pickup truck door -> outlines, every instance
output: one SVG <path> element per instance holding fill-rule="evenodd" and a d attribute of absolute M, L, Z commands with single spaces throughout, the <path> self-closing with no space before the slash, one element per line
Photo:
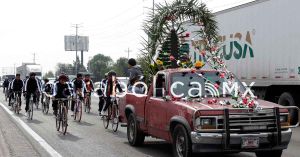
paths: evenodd
<path fill-rule="evenodd" d="M 146 102 L 146 106 L 147 116 L 148 122 L 147 122 L 149 134 L 153 136 L 158 137 L 163 139 L 167 139 L 168 137 L 168 122 L 166 121 L 167 117 L 167 109 L 169 105 L 169 102 L 164 100 L 163 98 L 166 89 L 165 74 L 158 74 L 154 79 L 153 87 L 157 87 L 153 89 L 153 93 L 150 96 Z"/>

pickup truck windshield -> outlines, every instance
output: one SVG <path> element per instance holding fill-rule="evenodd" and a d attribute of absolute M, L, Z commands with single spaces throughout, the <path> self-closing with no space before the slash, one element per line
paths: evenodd
<path fill-rule="evenodd" d="M 224 82 L 228 82 L 224 79 L 228 76 L 225 76 L 225 78 L 220 78 L 218 72 L 202 72 L 200 73 L 204 76 L 202 77 L 198 76 L 198 74 L 189 72 L 180 72 L 176 73 L 173 73 L 171 77 L 171 93 L 177 95 L 177 96 L 182 95 L 181 97 L 197 97 L 201 96 L 201 97 L 205 96 L 209 97 L 218 96 L 216 95 L 222 96 L 223 92 L 223 84 Z M 235 82 L 236 81 L 241 92 L 245 92 L 245 88 L 237 78 L 235 78 Z M 231 96 L 235 94 L 235 93 L 234 89 L 230 94 L 227 89 L 226 96 Z M 215 84 L 218 84 L 218 88 L 215 87 Z M 203 79 L 207 77 L 207 80 Z M 201 86 L 198 86 L 200 82 Z M 230 88 L 229 84 L 228 87 Z"/>

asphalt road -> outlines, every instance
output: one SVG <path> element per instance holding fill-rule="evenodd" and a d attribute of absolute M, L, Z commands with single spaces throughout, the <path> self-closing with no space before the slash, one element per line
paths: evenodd
<path fill-rule="evenodd" d="M 56 151 L 63 156 L 68 157 L 72 157 L 83 156 L 87 157 L 94 156 L 119 157 L 141 157 L 145 156 L 158 157 L 172 157 L 171 145 L 163 141 L 152 138 L 146 138 L 145 144 L 141 147 L 131 147 L 127 141 L 126 128 L 119 127 L 119 131 L 115 133 L 111 130 L 111 127 L 105 130 L 98 114 L 97 109 L 98 98 L 93 97 L 92 102 L 92 110 L 90 114 L 84 113 L 81 123 L 75 122 L 69 115 L 69 123 L 67 135 L 62 135 L 61 133 L 56 131 L 55 124 L 55 119 L 52 113 L 52 106 L 50 109 L 50 114 L 44 115 L 40 109 L 34 111 L 33 120 L 28 120 L 24 115 L 24 105 L 23 103 L 21 114 L 17 116 L 24 122 L 36 133 L 42 138 Z M 41 147 L 39 143 L 32 138 L 19 124 L 14 124 L 19 133 L 23 137 L 20 143 L 16 143 L 16 140 L 12 140 L 12 135 L 6 139 L 7 147 L 14 147 L 14 152 L 22 152 L 25 146 L 31 156 L 49 156 L 45 150 Z M 300 151 L 300 128 L 294 129 L 293 137 L 288 149 L 283 152 L 283 157 L 299 157 Z M 229 157 L 254 157 L 254 153 L 240 153 L 236 154 L 212 154 L 196 155 L 194 156 L 213 157 L 218 157 L 222 156 Z M 11 148 L 6 153 L 7 156 L 27 156 L 29 155 L 22 154 L 16 155 L 12 153 Z M 0 102 L 7 107 L 7 102 L 5 102 L 2 92 L 0 95 Z M 0 131 L 7 129 L 6 125 L 2 125 L 0 120 Z M 8 118 L 4 121 L 8 121 L 10 124 L 17 123 L 11 119 L 13 118 Z M 9 115 L 3 111 L 0 111 L 1 116 L 9 117 Z M 16 148 L 11 144 L 12 142 L 21 148 Z M 8 135 L 0 135 L 0 138 Z M 0 139 L 0 147 L 2 146 Z M 21 136 L 17 139 L 20 140 Z"/>

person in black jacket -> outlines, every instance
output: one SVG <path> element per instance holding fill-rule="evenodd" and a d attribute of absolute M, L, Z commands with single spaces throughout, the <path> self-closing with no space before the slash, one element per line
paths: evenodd
<path fill-rule="evenodd" d="M 8 78 L 5 78 L 4 82 L 3 83 L 3 93 L 5 93 L 8 88 L 9 84 L 10 83 Z"/>
<path fill-rule="evenodd" d="M 16 74 L 16 78 L 12 80 L 11 84 L 10 85 L 10 89 L 8 90 L 11 90 L 11 96 L 9 98 L 9 105 L 10 107 L 11 98 L 13 98 L 14 100 L 15 96 L 14 94 L 16 93 L 21 97 L 22 90 L 24 85 L 23 81 L 20 78 L 20 74 Z M 22 103 L 21 101 L 21 103 L 20 106 Z"/>
<path fill-rule="evenodd" d="M 59 76 L 58 81 L 59 82 L 56 82 L 54 86 L 53 93 L 52 97 L 57 98 L 66 98 L 72 94 L 71 91 L 70 87 L 69 86 L 66 82 L 68 79 L 66 75 L 63 74 Z M 52 104 L 53 110 L 54 111 L 53 114 L 56 115 L 57 115 L 58 105 L 58 101 L 56 100 L 54 100 Z M 65 102 L 64 100 L 64 104 L 66 107 L 68 103 L 67 99 Z"/>
<path fill-rule="evenodd" d="M 33 94 L 33 100 L 35 104 L 37 102 L 36 98 L 37 100 L 37 93 L 41 92 L 41 89 L 40 84 L 37 78 L 35 76 L 37 75 L 34 73 L 30 73 L 30 77 L 25 81 L 24 92 L 24 93 L 26 97 L 26 104 L 25 111 L 27 112 L 29 108 L 29 102 L 31 94 Z"/>

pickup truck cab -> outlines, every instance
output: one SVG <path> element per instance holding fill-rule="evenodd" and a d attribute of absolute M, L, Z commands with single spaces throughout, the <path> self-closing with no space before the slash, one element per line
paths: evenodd
<path fill-rule="evenodd" d="M 298 107 L 284 107 L 273 103 L 258 99 L 256 100 L 260 107 L 258 109 L 248 108 L 235 108 L 229 103 L 233 100 L 230 94 L 214 98 L 212 97 L 214 92 L 210 91 L 211 88 L 205 86 L 205 82 L 204 77 L 214 81 L 224 81 L 224 78 L 218 77 L 219 71 L 211 70 L 197 70 L 196 72 L 190 69 L 169 69 L 167 70 L 159 71 L 153 79 L 152 84 L 146 94 L 140 94 L 128 93 L 119 100 L 120 120 L 127 128 L 127 134 L 128 140 L 131 145 L 136 146 L 143 144 L 145 136 L 151 136 L 172 143 L 174 156 L 179 157 L 188 157 L 194 152 L 198 153 L 205 152 L 231 152 L 235 153 L 244 151 L 249 152 L 255 152 L 257 157 L 271 156 L 274 157 L 280 157 L 283 149 L 286 149 L 290 141 L 292 133 L 290 128 L 298 126 L 299 122 L 295 125 L 290 125 L 289 113 L 291 109 L 299 113 Z M 189 94 L 197 95 L 200 91 L 204 97 L 188 97 Z M 202 85 L 206 87 L 198 90 L 189 90 L 196 87 Z M 238 80 L 237 81 L 242 91 L 244 87 Z M 222 89 L 221 84 L 218 90 Z M 214 91 L 216 93 L 221 91 Z M 225 104 L 220 102 L 226 102 Z"/>

